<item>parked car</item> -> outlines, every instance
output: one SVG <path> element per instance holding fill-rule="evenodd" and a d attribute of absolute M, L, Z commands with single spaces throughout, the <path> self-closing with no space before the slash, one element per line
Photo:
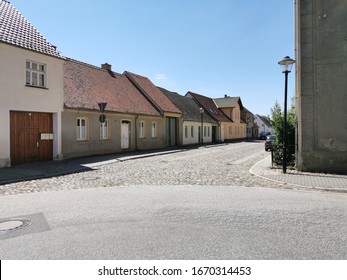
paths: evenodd
<path fill-rule="evenodd" d="M 271 134 L 269 133 L 271 132 L 260 132 L 259 136 L 259 140 L 266 140 L 266 137 Z"/>
<path fill-rule="evenodd" d="M 266 137 L 265 144 L 265 151 L 268 151 L 272 149 L 273 143 L 276 139 L 276 136 L 274 135 L 269 135 Z"/>

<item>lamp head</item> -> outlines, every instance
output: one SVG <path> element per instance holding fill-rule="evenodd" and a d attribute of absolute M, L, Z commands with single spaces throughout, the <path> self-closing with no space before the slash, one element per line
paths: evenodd
<path fill-rule="evenodd" d="M 291 59 L 289 56 L 287 56 L 282 60 L 277 63 L 281 66 L 282 70 L 283 73 L 287 73 L 291 72 L 293 64 L 295 63 L 295 60 Z"/>

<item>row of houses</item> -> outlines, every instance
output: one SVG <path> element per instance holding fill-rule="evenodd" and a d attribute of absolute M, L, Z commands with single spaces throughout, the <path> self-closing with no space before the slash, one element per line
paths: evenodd
<path fill-rule="evenodd" d="M 240 97 L 228 97 L 213 99 L 197 93 L 189 92 L 184 96 L 156 86 L 146 77 L 126 71 L 122 73 L 113 72 L 111 65 L 106 63 L 98 67 L 63 56 L 20 14 L 9 1 L 0 0 L 0 114 L 0 168 L 28 162 L 61 159 L 136 150 L 159 149 L 172 146 L 211 143 L 257 137 L 260 129 L 255 123 L 253 114 L 244 107 Z M 106 103 L 104 117 L 100 117 L 99 103 Z"/>

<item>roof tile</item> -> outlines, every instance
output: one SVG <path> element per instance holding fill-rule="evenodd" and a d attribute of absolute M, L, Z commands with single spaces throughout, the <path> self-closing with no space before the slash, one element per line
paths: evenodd
<path fill-rule="evenodd" d="M 126 76 L 115 72 L 110 73 L 110 71 L 70 59 L 67 59 L 64 63 L 64 104 L 66 108 L 87 109 L 98 109 L 98 102 L 107 102 L 106 111 L 110 111 L 120 113 L 124 113 L 150 115 L 159 116 L 160 114 L 132 84 L 127 78 Z"/>
<path fill-rule="evenodd" d="M 185 121 L 189 121 L 200 122 L 201 120 L 200 110 L 200 106 L 191 98 L 184 96 L 182 96 L 175 92 L 172 92 L 162 88 L 159 88 L 181 111 L 183 114 L 183 120 Z M 207 114 L 205 114 L 204 117 L 204 122 L 215 124 L 217 122 L 213 119 Z"/>
<path fill-rule="evenodd" d="M 143 93 L 147 95 L 151 101 L 155 103 L 161 110 L 165 112 L 176 113 L 181 113 L 181 111 L 166 97 L 164 93 L 160 90 L 146 77 L 142 76 L 126 71 L 123 73 L 137 84 L 136 85 L 143 91 Z"/>
<path fill-rule="evenodd" d="M 0 41 L 13 45 L 52 56 L 61 57 L 55 46 L 51 45 L 24 17 L 20 14 L 12 4 L 4 0 L 0 0 Z"/>
<path fill-rule="evenodd" d="M 208 114 L 217 121 L 222 122 L 231 122 L 231 120 L 219 109 L 217 107 L 215 103 L 211 98 L 201 95 L 194 93 L 189 91 L 186 95 L 187 96 L 191 96 L 199 105 L 203 107 Z"/>

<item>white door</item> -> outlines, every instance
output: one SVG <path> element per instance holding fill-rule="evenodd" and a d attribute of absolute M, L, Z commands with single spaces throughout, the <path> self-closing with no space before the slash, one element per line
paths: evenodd
<path fill-rule="evenodd" d="M 129 123 L 122 123 L 121 128 L 121 148 L 124 149 L 128 149 L 129 147 Z"/>

